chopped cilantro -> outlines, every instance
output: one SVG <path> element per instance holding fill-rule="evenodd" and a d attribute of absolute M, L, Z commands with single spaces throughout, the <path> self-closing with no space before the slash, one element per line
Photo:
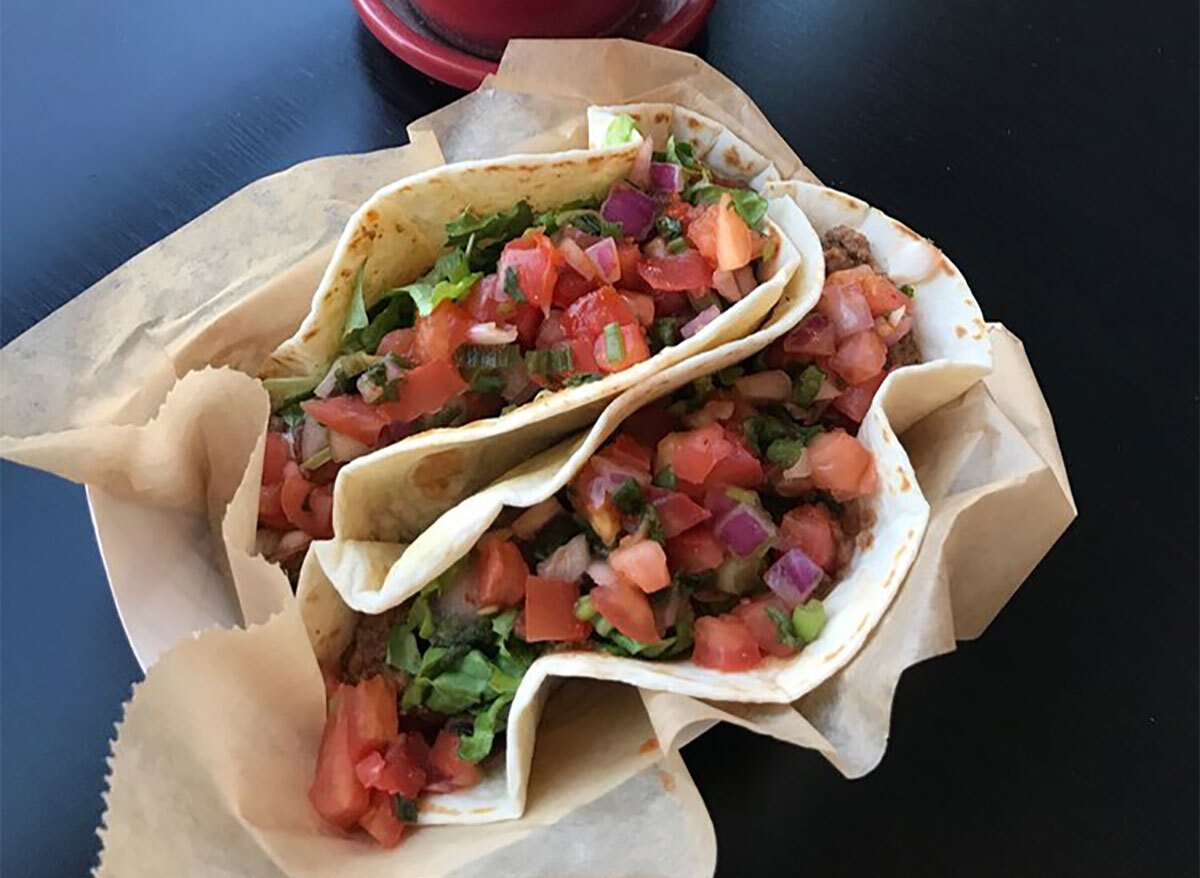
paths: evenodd
<path fill-rule="evenodd" d="M 527 300 L 520 286 L 518 273 L 516 269 L 510 266 L 506 268 L 504 280 L 504 291 L 515 301 L 519 304 L 524 304 Z"/>
<path fill-rule="evenodd" d="M 677 482 L 676 476 L 671 466 L 668 464 L 656 473 L 653 479 L 653 484 L 659 487 L 670 490 L 675 489 Z"/>
<path fill-rule="evenodd" d="M 786 612 L 774 606 L 766 606 L 766 613 L 775 625 L 777 641 L 782 645 L 794 649 L 800 648 L 801 642 L 793 628 L 792 620 Z"/>
<path fill-rule="evenodd" d="M 908 284 L 904 284 L 899 286 L 900 292 L 912 299 L 915 295 L 915 290 L 912 285 Z"/>
<path fill-rule="evenodd" d="M 418 806 L 416 800 L 396 793 L 393 797 L 393 811 L 396 818 L 406 823 L 413 824 L 417 822 L 418 818 Z"/>
<path fill-rule="evenodd" d="M 630 515 L 637 514 L 645 504 L 645 499 L 640 485 L 632 478 L 627 478 L 616 490 L 613 495 L 614 503 L 621 512 Z"/>

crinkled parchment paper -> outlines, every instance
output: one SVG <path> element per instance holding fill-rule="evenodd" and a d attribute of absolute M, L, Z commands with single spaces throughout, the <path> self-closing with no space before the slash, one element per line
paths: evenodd
<path fill-rule="evenodd" d="M 571 680 L 552 696 L 540 729 L 527 812 L 520 820 L 483 826 L 422 828 L 391 852 L 322 829 L 304 796 L 320 733 L 321 682 L 297 605 L 281 572 L 252 554 L 267 399 L 249 374 L 300 321 L 334 243 L 352 209 L 381 185 L 444 161 L 586 145 L 586 105 L 649 101 L 678 102 L 725 124 L 775 163 L 784 178 L 816 179 L 744 93 L 716 71 L 691 55 L 618 41 L 516 41 L 481 89 L 409 126 L 410 145 L 363 155 L 316 159 L 251 184 L 123 266 L 0 351 L 0 455 L 87 484 L 104 562 L 130 640 L 143 666 L 154 665 L 126 708 L 110 764 L 101 874 L 384 875 L 701 875 L 715 867 L 715 843 L 710 823 L 676 749 L 721 720 L 818 750 L 850 777 L 877 765 L 886 744 L 892 695 L 902 669 L 979 635 L 1076 514 L 1052 422 L 1019 341 L 1002 327 L 991 327 L 997 368 L 987 381 L 916 425 L 903 438 L 933 512 L 920 555 L 889 612 L 850 665 L 793 705 L 724 704 Z M 246 630 L 197 630 L 243 623 Z"/>

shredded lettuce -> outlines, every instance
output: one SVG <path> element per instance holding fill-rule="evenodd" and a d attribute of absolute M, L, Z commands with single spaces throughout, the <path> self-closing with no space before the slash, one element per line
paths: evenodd
<path fill-rule="evenodd" d="M 357 331 L 366 328 L 369 322 L 364 302 L 363 281 L 365 272 L 366 258 L 361 263 L 356 273 L 352 295 L 343 332 L 343 341 Z"/>
<path fill-rule="evenodd" d="M 629 142 L 637 128 L 635 120 L 629 114 L 619 114 L 610 123 L 605 135 L 604 145 L 607 147 L 616 146 Z"/>
<path fill-rule="evenodd" d="M 687 169 L 695 169 L 697 165 L 694 147 L 691 143 L 684 141 L 676 141 L 674 135 L 670 135 L 665 144 L 664 157 L 666 161 L 683 167 Z"/>

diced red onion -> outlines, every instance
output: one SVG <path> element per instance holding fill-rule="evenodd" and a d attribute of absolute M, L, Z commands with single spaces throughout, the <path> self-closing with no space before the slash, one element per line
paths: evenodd
<path fill-rule="evenodd" d="M 838 339 L 843 339 L 872 327 L 873 321 L 869 306 L 864 295 L 854 286 L 839 286 L 825 289 L 818 302 L 818 310 L 833 323 Z"/>
<path fill-rule="evenodd" d="M 610 222 L 619 222 L 622 226 L 624 233 L 640 241 L 653 229 L 656 210 L 654 200 L 634 187 L 619 182 L 612 189 L 601 207 L 601 215 Z"/>
<path fill-rule="evenodd" d="M 653 190 L 669 192 L 677 192 L 683 188 L 683 168 L 672 163 L 660 162 L 652 162 L 649 169 L 650 186 Z"/>
<path fill-rule="evenodd" d="M 310 415 L 305 414 L 301 428 L 299 461 L 303 462 L 310 459 L 328 446 L 330 441 L 329 436 L 329 430 Z"/>
<path fill-rule="evenodd" d="M 643 252 L 646 257 L 658 259 L 664 258 L 669 255 L 665 242 L 662 237 L 656 236 L 649 241 L 643 248 Z"/>
<path fill-rule="evenodd" d="M 598 560 L 590 563 L 585 571 L 595 584 L 602 586 L 616 585 L 618 581 L 617 575 L 611 566 L 607 562 Z"/>
<path fill-rule="evenodd" d="M 327 398 L 333 394 L 338 386 L 338 370 L 336 366 L 330 369 L 314 389 L 314 395 L 323 399 Z"/>
<path fill-rule="evenodd" d="M 607 237 L 594 244 L 585 251 L 586 256 L 592 263 L 602 279 L 608 283 L 614 283 L 621 277 L 621 272 L 616 244 L 612 237 Z"/>
<path fill-rule="evenodd" d="M 384 367 L 387 381 L 391 382 L 403 377 L 405 370 L 393 357 L 385 357 L 384 362 Z"/>
<path fill-rule="evenodd" d="M 682 327 L 680 333 L 683 338 L 690 338 L 699 332 L 710 323 L 714 321 L 721 313 L 720 308 L 715 305 L 711 305 Z"/>
<path fill-rule="evenodd" d="M 799 548 L 793 548 L 788 551 L 769 568 L 764 577 L 766 584 L 791 608 L 803 603 L 810 597 L 823 576 L 823 570 Z"/>
<path fill-rule="evenodd" d="M 832 356 L 836 350 L 837 335 L 831 320 L 822 313 L 810 313 L 792 330 L 784 337 L 783 346 L 785 353 L 796 354 L 810 357 L 823 356 Z"/>
<path fill-rule="evenodd" d="M 512 522 L 511 526 L 514 534 L 520 539 L 527 541 L 533 538 L 537 532 L 564 509 L 556 498 L 552 496 L 546 500 L 528 509 Z"/>
<path fill-rule="evenodd" d="M 758 286 L 758 282 L 753 269 L 750 265 L 740 267 L 734 271 L 734 276 L 737 282 L 738 288 L 743 296 L 747 294 Z"/>
<path fill-rule="evenodd" d="M 630 182 L 644 190 L 650 187 L 653 150 L 653 139 L 647 135 L 643 140 L 635 157 L 629 176 Z"/>
<path fill-rule="evenodd" d="M 560 311 L 552 310 L 549 316 L 544 320 L 539 328 L 535 343 L 535 347 L 542 350 L 554 348 L 565 342 L 567 338 L 561 322 Z"/>
<path fill-rule="evenodd" d="M 770 541 L 775 536 L 775 526 L 763 513 L 747 504 L 740 503 L 724 514 L 715 526 L 714 533 L 733 553 L 741 557 L 749 557 Z"/>
<path fill-rule="evenodd" d="M 720 420 L 726 420 L 733 416 L 735 409 L 734 403 L 730 400 L 710 400 L 699 410 L 684 416 L 682 421 L 691 429 L 699 429 Z"/>
<path fill-rule="evenodd" d="M 505 345 L 516 341 L 518 334 L 517 328 L 512 326 L 499 327 L 493 322 L 472 324 L 467 331 L 467 338 L 471 343 L 481 345 Z"/>
<path fill-rule="evenodd" d="M 589 499 L 593 507 L 599 507 L 627 480 L 632 479 L 643 487 L 650 484 L 651 478 L 647 472 L 619 464 L 605 457 L 597 456 L 591 459 L 591 463 L 597 474 L 589 486 Z"/>
<path fill-rule="evenodd" d="M 587 538 L 584 534 L 579 534 L 560 546 L 547 558 L 536 566 L 538 575 L 545 578 L 573 582 L 578 582 L 591 562 L 591 558 Z"/>
<path fill-rule="evenodd" d="M 731 498 L 722 487 L 708 489 L 704 499 L 704 506 L 713 515 L 714 519 L 719 519 L 738 505 L 738 501 Z"/>
<path fill-rule="evenodd" d="M 731 302 L 740 301 L 742 294 L 733 272 L 718 269 L 713 272 L 712 285 L 722 297 Z"/>
<path fill-rule="evenodd" d="M 577 272 L 588 280 L 592 280 L 596 274 L 596 268 L 580 246 L 575 240 L 569 237 L 563 237 L 558 246 L 568 264 Z"/>
<path fill-rule="evenodd" d="M 531 379 L 523 362 L 519 362 L 514 366 L 506 369 L 504 374 L 506 381 L 501 393 L 505 400 L 511 403 L 524 402 L 536 394 L 538 388 Z"/>
<path fill-rule="evenodd" d="M 790 397 L 792 389 L 792 382 L 787 373 L 782 370 L 769 370 L 737 378 L 734 385 L 737 391 L 746 399 L 751 402 L 774 402 L 786 400 Z"/>
<path fill-rule="evenodd" d="M 371 451 L 371 447 L 348 436 L 331 430 L 329 434 L 329 445 L 332 459 L 337 462 L 345 462 L 361 456 Z"/>
<path fill-rule="evenodd" d="M 383 396 L 387 386 L 379 384 L 369 372 L 364 372 L 358 376 L 356 383 L 356 387 L 365 402 L 373 404 Z"/>
<path fill-rule="evenodd" d="M 561 229 L 557 234 L 557 245 L 561 246 L 562 241 L 569 239 L 574 241 L 582 250 L 599 240 L 598 237 L 585 232 L 579 229 L 575 225 L 568 224 Z"/>

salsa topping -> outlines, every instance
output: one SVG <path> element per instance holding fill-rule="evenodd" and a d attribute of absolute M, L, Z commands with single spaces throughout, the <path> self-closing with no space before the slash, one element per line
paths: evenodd
<path fill-rule="evenodd" d="M 293 517 L 281 512 L 282 476 L 264 474 L 260 528 L 279 535 L 297 530 L 314 539 L 330 535 L 326 487 L 344 463 L 415 433 L 503 414 L 545 392 L 576 386 L 628 368 L 697 333 L 758 284 L 758 265 L 775 246 L 763 224 L 768 202 L 754 191 L 714 177 L 689 144 L 669 138 L 660 153 L 647 137 L 629 176 L 601 195 L 537 213 L 524 199 L 509 209 L 481 216 L 468 208 L 446 226 L 446 250 L 426 274 L 413 283 L 383 291 L 368 307 L 363 288 L 366 260 L 359 265 L 339 353 L 322 375 L 266 380 L 273 402 L 271 446 L 297 465 L 289 493 Z M 613 122 L 611 137 L 629 137 L 634 120 L 624 115 Z"/>

